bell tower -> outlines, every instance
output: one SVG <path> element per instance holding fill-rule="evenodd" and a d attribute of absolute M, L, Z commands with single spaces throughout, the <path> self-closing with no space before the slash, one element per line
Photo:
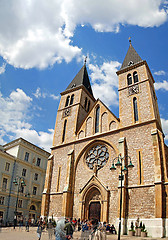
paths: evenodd
<path fill-rule="evenodd" d="M 159 112 L 158 108 L 157 99 L 155 92 L 154 85 L 154 80 L 146 61 L 141 59 L 141 58 L 135 50 L 132 45 L 131 40 L 129 40 L 130 45 L 125 58 L 121 67 L 117 74 L 119 78 L 119 115 L 121 124 L 120 127 L 127 127 L 132 125 L 139 124 L 151 121 L 156 121 L 156 127 L 161 130 L 161 125 Z"/>
<path fill-rule="evenodd" d="M 62 144 L 70 142 L 76 139 L 76 132 L 78 129 L 83 120 L 86 116 L 93 105 L 95 101 L 92 91 L 91 86 L 86 67 L 86 60 L 85 63 L 81 69 L 69 85 L 64 92 L 61 93 L 61 98 L 57 114 L 54 136 L 53 141 L 53 147 Z"/>

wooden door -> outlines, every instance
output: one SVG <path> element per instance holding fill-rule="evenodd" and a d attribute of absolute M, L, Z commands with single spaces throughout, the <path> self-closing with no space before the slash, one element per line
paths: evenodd
<path fill-rule="evenodd" d="M 89 219 L 93 219 L 92 218 L 99 220 L 97 221 L 100 221 L 101 205 L 100 202 L 91 202 L 89 206 Z"/>

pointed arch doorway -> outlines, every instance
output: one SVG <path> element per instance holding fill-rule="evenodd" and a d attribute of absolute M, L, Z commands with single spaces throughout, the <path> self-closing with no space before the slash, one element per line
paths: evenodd
<path fill-rule="evenodd" d="M 80 194 L 81 194 L 80 209 L 79 208 L 80 214 L 80 218 L 83 219 L 93 219 L 91 218 L 97 219 L 100 221 L 108 221 L 109 209 L 109 190 L 104 187 L 100 181 L 96 176 L 92 176 L 91 178 L 81 191 Z"/>

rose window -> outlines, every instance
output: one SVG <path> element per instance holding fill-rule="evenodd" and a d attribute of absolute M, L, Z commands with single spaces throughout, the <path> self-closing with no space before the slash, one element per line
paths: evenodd
<path fill-rule="evenodd" d="M 97 169 L 99 169 L 103 167 L 106 163 L 108 161 L 109 155 L 107 147 L 104 145 L 99 145 L 92 147 L 89 151 L 86 156 L 86 162 L 87 166 L 91 169 L 94 169 L 94 166 L 97 165 Z"/>

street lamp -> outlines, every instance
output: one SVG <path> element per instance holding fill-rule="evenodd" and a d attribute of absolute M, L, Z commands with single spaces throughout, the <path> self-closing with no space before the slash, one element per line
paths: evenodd
<path fill-rule="evenodd" d="M 131 158 L 128 156 L 127 155 L 123 157 L 122 158 L 120 153 L 118 156 L 119 157 L 114 158 L 113 161 L 112 165 L 110 169 L 111 170 L 116 170 L 116 167 L 119 167 L 121 172 L 120 173 L 119 178 L 121 186 L 120 199 L 120 207 L 119 222 L 118 239 L 119 240 L 120 240 L 121 230 L 121 220 L 122 204 L 122 181 L 124 180 L 124 176 L 123 171 L 125 174 L 128 170 L 128 168 L 132 168 L 135 166 L 132 163 Z M 125 162 L 129 159 L 129 163 L 126 168 Z M 116 161 L 117 161 L 115 165 L 114 162 Z M 124 162 L 124 166 L 123 168 L 123 164 Z"/>
<path fill-rule="evenodd" d="M 19 192 L 23 191 L 22 190 L 22 187 L 27 185 L 25 183 L 25 182 L 23 177 L 16 176 L 13 182 L 15 185 L 15 186 L 19 187 L 17 189 L 17 197 L 16 201 L 15 212 L 14 212 L 17 219 L 17 212 L 18 202 Z"/>

